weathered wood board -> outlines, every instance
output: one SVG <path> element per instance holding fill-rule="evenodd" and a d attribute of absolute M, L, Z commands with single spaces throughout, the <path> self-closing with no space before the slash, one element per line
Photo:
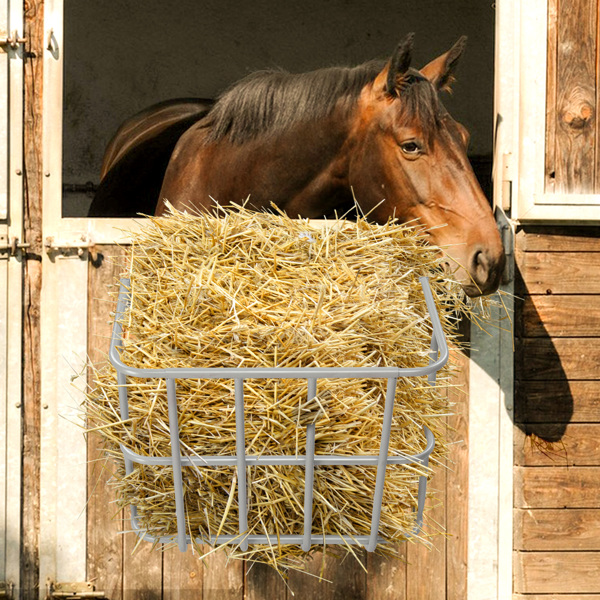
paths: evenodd
<path fill-rule="evenodd" d="M 582 594 L 598 592 L 600 577 L 600 552 L 516 552 L 514 557 L 515 587 L 515 592 L 520 593 L 557 594 L 561 593 Z"/>
<path fill-rule="evenodd" d="M 521 328 L 521 336 L 530 338 L 543 337 L 600 337 L 600 295 L 591 294 L 579 295 L 531 295 L 523 297 L 522 318 L 519 324 Z"/>
<path fill-rule="evenodd" d="M 600 598 L 600 408 L 600 297 L 598 293 L 600 278 L 600 227 L 527 227 L 517 235 L 518 294 L 524 299 L 518 303 L 515 372 L 515 419 L 514 454 L 514 597 L 523 600 L 574 600 Z M 555 175 L 571 185 L 573 174 L 558 170 Z M 590 181 L 592 173 L 579 174 Z"/>
<path fill-rule="evenodd" d="M 536 437 L 527 436 L 520 430 L 515 434 L 514 455 L 515 465 L 528 466 L 565 467 L 570 466 L 600 466 L 600 423 L 585 424 L 579 423 L 571 423 L 567 425 L 554 423 L 535 426 Z M 544 440 L 555 440 L 560 434 L 560 440 L 555 443 L 544 443 Z"/>
<path fill-rule="evenodd" d="M 554 551 L 558 549 L 565 551 L 600 551 L 600 509 L 531 509 L 527 510 L 516 509 L 514 515 L 515 528 L 514 533 L 514 539 L 515 547 L 525 551 Z"/>

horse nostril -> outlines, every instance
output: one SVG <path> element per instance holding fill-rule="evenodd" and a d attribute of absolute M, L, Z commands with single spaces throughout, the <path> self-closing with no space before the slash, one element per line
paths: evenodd
<path fill-rule="evenodd" d="M 477 250 L 473 256 L 472 262 L 471 273 L 476 283 L 480 285 L 485 284 L 489 278 L 490 262 L 486 254 L 483 250 Z"/>

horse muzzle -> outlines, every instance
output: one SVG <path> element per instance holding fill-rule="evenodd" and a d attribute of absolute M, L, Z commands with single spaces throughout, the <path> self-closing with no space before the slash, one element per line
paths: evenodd
<path fill-rule="evenodd" d="M 461 282 L 465 293 L 470 297 L 475 297 L 492 294 L 497 290 L 500 284 L 505 265 L 506 259 L 505 253 L 501 248 L 497 250 L 484 247 L 477 247 L 472 252 L 468 262 L 468 277 Z"/>

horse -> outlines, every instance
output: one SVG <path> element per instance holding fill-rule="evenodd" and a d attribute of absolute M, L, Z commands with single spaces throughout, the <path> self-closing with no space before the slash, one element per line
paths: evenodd
<path fill-rule="evenodd" d="M 466 128 L 453 119 L 442 104 L 440 92 L 449 90 L 467 39 L 463 36 L 446 52 L 418 70 L 410 66 L 414 34 L 407 35 L 387 62 L 371 61 L 355 67 L 333 67 L 296 75 L 275 69 L 251 74 L 223 93 L 214 105 L 205 100 L 171 101 L 146 110 L 124 124 L 108 146 L 103 165 L 103 177 L 89 214 L 145 212 L 164 215 L 166 198 L 176 210 L 210 211 L 245 202 L 252 210 L 268 210 L 274 205 L 294 218 L 329 218 L 351 213 L 354 207 L 370 221 L 384 225 L 389 219 L 421 224 L 432 242 L 444 248 L 457 265 L 455 274 L 470 297 L 490 294 L 498 288 L 506 258 L 489 202 L 483 194 L 467 157 L 469 135 Z"/>

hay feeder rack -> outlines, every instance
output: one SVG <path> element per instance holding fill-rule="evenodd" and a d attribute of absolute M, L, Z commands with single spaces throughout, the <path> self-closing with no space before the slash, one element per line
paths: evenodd
<path fill-rule="evenodd" d="M 428 364 L 422 367 L 410 368 L 386 367 L 318 367 L 186 368 L 144 369 L 127 366 L 120 359 L 119 350 L 122 346 L 122 320 L 130 301 L 128 277 L 121 279 L 116 312 L 110 344 L 109 359 L 116 370 L 119 389 L 120 416 L 123 421 L 129 418 L 127 377 L 165 379 L 166 383 L 171 447 L 171 456 L 142 456 L 120 445 L 124 457 L 126 474 L 131 474 L 135 464 L 154 466 L 171 466 L 173 470 L 177 531 L 177 536 L 151 536 L 140 526 L 136 506 L 131 506 L 132 527 L 139 537 L 150 542 L 172 543 L 175 538 L 180 551 L 185 552 L 192 540 L 186 531 L 182 467 L 227 466 L 237 467 L 239 516 L 239 535 L 220 535 L 218 541 L 225 544 L 239 542 L 240 549 L 246 551 L 249 544 L 298 544 L 306 552 L 314 544 L 333 544 L 360 545 L 373 552 L 378 544 L 387 541 L 378 532 L 382 505 L 386 466 L 416 464 L 426 467 L 435 444 L 433 433 L 424 425 L 426 448 L 417 455 L 388 456 L 389 444 L 397 382 L 397 378 L 427 376 L 429 385 L 435 385 L 437 371 L 446 364 L 449 354 L 448 348 L 427 277 L 419 277 L 432 327 L 432 334 Z M 307 401 L 313 399 L 317 393 L 318 380 L 328 378 L 352 378 L 387 379 L 387 384 L 379 454 L 367 456 L 315 455 L 315 423 L 307 424 L 305 455 L 255 456 L 246 454 L 244 420 L 244 380 L 253 378 L 296 379 L 307 379 Z M 180 448 L 176 383 L 178 379 L 233 379 L 235 384 L 236 456 L 182 456 Z M 311 533 L 312 517 L 314 467 L 324 465 L 372 466 L 377 469 L 369 535 L 348 536 Z M 284 535 L 244 535 L 247 530 L 247 504 L 246 467 L 260 465 L 296 465 L 305 467 L 304 512 L 304 533 Z M 427 477 L 422 474 L 419 478 L 416 524 L 412 532 L 407 532 L 407 537 L 418 534 L 422 525 L 427 483 Z M 197 539 L 199 543 L 217 544 L 217 539 L 213 535 L 210 539 Z"/>

